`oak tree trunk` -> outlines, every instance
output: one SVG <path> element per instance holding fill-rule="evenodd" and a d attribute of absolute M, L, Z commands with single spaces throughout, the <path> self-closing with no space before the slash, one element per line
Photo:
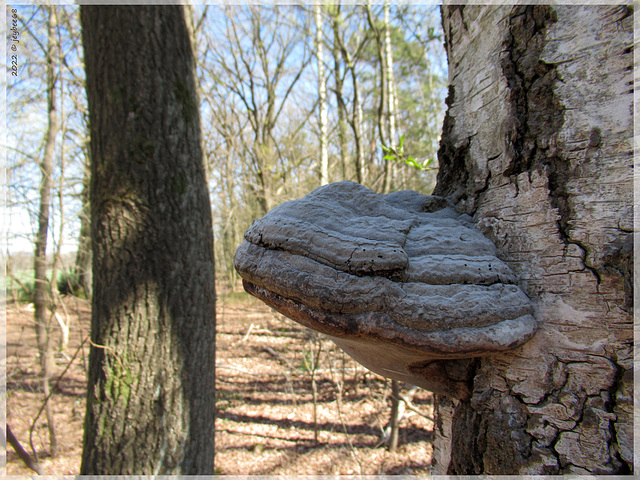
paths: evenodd
<path fill-rule="evenodd" d="M 537 306 L 541 327 L 534 339 L 516 351 L 479 360 L 473 380 L 473 397 L 465 402 L 438 396 L 433 465 L 436 474 L 624 474 L 633 471 L 633 299 L 632 288 L 633 266 L 633 143 L 633 26 L 632 7 L 618 6 L 447 6 L 443 8 L 443 24 L 449 61 L 448 108 L 439 155 L 440 169 L 435 193 L 452 197 L 459 211 L 472 215 L 477 227 L 497 245 L 500 255 L 520 277 L 520 284 Z"/>
<path fill-rule="evenodd" d="M 82 474 L 214 474 L 214 431 L 215 301 L 212 220 L 201 145 L 199 109 L 194 78 L 193 54 L 183 6 L 82 6 L 81 11 L 91 129 L 91 200 L 93 265 L 92 332 Z"/>

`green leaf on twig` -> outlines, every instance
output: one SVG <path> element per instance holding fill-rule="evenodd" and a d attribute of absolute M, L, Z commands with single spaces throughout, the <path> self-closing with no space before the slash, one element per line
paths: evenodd
<path fill-rule="evenodd" d="M 404 133 L 399 140 L 399 144 L 397 148 L 387 146 L 380 144 L 380 146 L 386 154 L 382 159 L 396 161 L 400 163 L 404 163 L 412 167 L 423 171 L 436 170 L 438 167 L 430 167 L 434 159 L 430 158 L 420 161 L 413 156 L 405 157 L 403 153 L 403 148 L 405 137 Z"/>

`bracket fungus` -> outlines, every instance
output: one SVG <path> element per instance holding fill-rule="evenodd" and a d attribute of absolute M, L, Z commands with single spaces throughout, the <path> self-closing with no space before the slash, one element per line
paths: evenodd
<path fill-rule="evenodd" d="M 445 198 L 422 195 L 411 190 L 379 195 L 356 183 L 344 181 L 320 187 L 301 199 L 283 203 L 252 224 L 234 257 L 236 269 L 242 277 L 245 290 L 295 321 L 327 335 L 343 350 L 364 366 L 381 375 L 410 383 L 457 398 L 470 398 L 470 370 L 473 358 L 518 347 L 533 336 L 538 326 L 532 302 L 518 286 L 510 268 L 496 256 L 496 247 L 474 227 L 468 215 L 458 215 Z"/>

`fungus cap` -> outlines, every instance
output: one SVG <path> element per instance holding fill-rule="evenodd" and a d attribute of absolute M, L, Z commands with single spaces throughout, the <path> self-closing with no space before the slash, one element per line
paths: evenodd
<path fill-rule="evenodd" d="M 424 195 L 412 191 L 378 194 L 354 182 L 338 182 L 318 188 L 303 198 L 281 204 L 253 223 L 233 259 L 247 291 L 295 321 L 326 334 L 352 357 L 374 372 L 458 397 L 466 397 L 469 393 L 460 365 L 468 365 L 466 359 L 517 348 L 533 336 L 538 326 L 532 302 L 516 283 L 516 277 L 508 266 L 496 256 L 496 247 L 473 226 L 469 216 L 457 214 L 444 198 Z"/>

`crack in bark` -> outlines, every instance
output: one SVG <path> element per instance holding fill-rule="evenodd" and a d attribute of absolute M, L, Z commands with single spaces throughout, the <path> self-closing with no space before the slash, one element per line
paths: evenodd
<path fill-rule="evenodd" d="M 437 176 L 437 182 L 434 190 L 433 195 L 445 197 L 450 197 L 454 204 L 466 198 L 466 194 L 460 193 L 464 191 L 469 177 L 469 173 L 466 166 L 466 160 L 469 154 L 470 142 L 469 138 L 457 146 L 452 139 L 454 138 L 455 120 L 450 111 L 455 102 L 455 89 L 453 85 L 449 85 L 447 97 L 445 101 L 447 108 L 442 128 L 441 143 L 438 151 L 439 169 Z"/>
<path fill-rule="evenodd" d="M 618 434 L 615 421 L 611 421 L 609 424 L 611 442 L 616 449 L 612 452 L 610 448 L 610 453 L 613 461 L 618 464 L 617 473 L 624 475 L 632 473 L 632 467 L 621 457 L 620 444 L 618 438 Z M 618 390 L 621 389 L 624 382 L 624 376 L 626 369 L 616 362 L 612 362 L 616 368 L 615 379 L 611 386 L 607 391 L 608 395 L 608 399 L 605 403 L 606 411 L 616 416 L 615 409 L 617 403 L 616 399 Z"/>
<path fill-rule="evenodd" d="M 558 19 L 550 6 L 521 6 L 515 7 L 509 19 L 509 34 L 505 42 L 503 59 L 501 63 L 502 72 L 507 82 L 510 93 L 510 103 L 512 111 L 512 127 L 507 133 L 507 144 L 512 161 L 502 175 L 514 177 L 523 172 L 530 171 L 535 163 L 547 163 L 554 158 L 549 145 L 549 138 L 544 136 L 544 131 L 558 132 L 564 121 L 564 108 L 554 93 L 553 84 L 558 77 L 555 66 L 540 60 L 547 28 Z"/>
<path fill-rule="evenodd" d="M 545 449 L 554 456 L 558 465 L 558 471 L 545 473 L 552 474 L 572 473 L 571 467 L 583 469 L 582 466 L 569 463 L 566 459 L 562 460 L 562 456 L 558 449 L 558 444 L 561 440 L 561 433 L 572 432 L 585 421 L 585 413 L 588 408 L 597 410 L 596 405 L 589 406 L 590 401 L 602 401 L 604 408 L 599 410 L 605 413 L 609 421 L 609 442 L 607 443 L 608 453 L 610 460 L 602 467 L 606 469 L 603 473 L 628 474 L 632 472 L 631 467 L 621 458 L 614 418 L 615 417 L 616 393 L 620 387 L 623 380 L 624 368 L 603 355 L 604 359 L 608 360 L 615 369 L 615 379 L 609 388 L 600 390 L 598 394 L 584 395 L 577 398 L 579 405 L 571 409 L 574 413 L 570 412 L 560 397 L 569 381 L 569 376 L 565 375 L 563 384 L 545 395 L 540 401 L 533 404 L 522 401 L 525 406 L 529 407 L 547 404 L 556 404 L 565 406 L 567 410 L 567 417 L 576 423 L 574 427 L 562 429 L 557 428 L 554 437 Z M 590 362 L 568 361 L 558 361 L 558 363 L 567 366 L 573 364 L 587 364 Z M 534 442 L 541 442 L 538 438 L 534 436 Z"/>
<path fill-rule="evenodd" d="M 544 131 L 559 132 L 563 124 L 565 108 L 555 94 L 554 83 L 561 80 L 557 73 L 555 65 L 540 60 L 544 42 L 545 32 L 549 25 L 557 20 L 555 13 L 549 6 L 516 7 L 514 16 L 510 19 L 509 36 L 504 50 L 507 54 L 502 62 L 502 69 L 511 92 L 510 102 L 512 106 L 513 126 L 508 135 L 507 145 L 511 148 L 512 161 L 502 175 L 513 177 L 523 172 L 531 172 L 536 169 L 541 170 L 548 179 L 549 195 L 552 207 L 556 209 L 559 217 L 557 223 L 559 237 L 567 245 L 574 244 L 581 249 L 583 267 L 595 277 L 597 293 L 601 283 L 601 273 L 595 266 L 588 264 L 589 252 L 587 246 L 572 237 L 572 227 L 570 223 L 576 216 L 571 205 L 567 183 L 572 178 L 573 170 L 569 161 L 556 152 L 554 139 L 542 136 Z M 588 148 L 600 148 L 602 141 L 602 132 L 596 128 L 591 131 Z M 621 265 L 605 265 L 619 272 L 629 293 L 633 290 L 622 261 Z M 631 298 L 632 294 L 628 293 L 626 297 Z"/>
<path fill-rule="evenodd" d="M 515 9 L 514 14 L 510 19 L 509 34 L 504 50 L 507 54 L 502 61 L 502 70 L 511 92 L 510 98 L 513 120 L 512 128 L 507 137 L 507 146 L 510 147 L 511 162 L 502 175 L 513 177 L 525 172 L 531 173 L 535 168 L 541 170 L 548 179 L 550 204 L 558 211 L 559 218 L 557 222 L 559 237 L 567 245 L 574 244 L 581 249 L 584 268 L 591 272 L 599 285 L 601 280 L 598 271 L 586 263 L 588 253 L 587 248 L 579 242 L 571 238 L 570 219 L 575 218 L 569 200 L 570 195 L 567 189 L 567 183 L 573 173 L 570 163 L 559 155 L 550 145 L 556 142 L 542 135 L 544 131 L 559 132 L 563 124 L 565 108 L 560 102 L 554 91 L 554 84 L 559 78 L 555 65 L 540 60 L 544 43 L 545 32 L 549 25 L 558 20 L 550 6 L 522 6 Z M 591 140 L 595 149 L 600 143 L 600 137 Z M 519 182 L 514 182 L 517 188 Z"/>

